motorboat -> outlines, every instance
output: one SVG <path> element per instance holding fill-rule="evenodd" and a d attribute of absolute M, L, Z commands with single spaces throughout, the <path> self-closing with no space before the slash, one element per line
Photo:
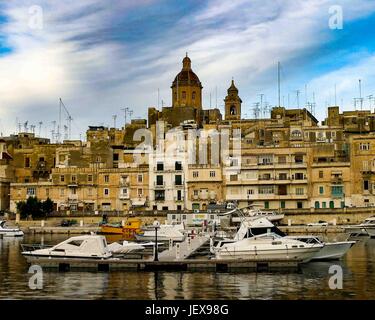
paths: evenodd
<path fill-rule="evenodd" d="M 298 236 L 287 236 L 287 238 L 294 239 L 307 243 L 325 244 L 323 248 L 313 256 L 311 260 L 337 260 L 343 257 L 356 242 L 357 241 L 352 241 L 330 242 L 323 242 L 319 237 L 311 235 L 302 235 Z"/>
<path fill-rule="evenodd" d="M 157 234 L 157 240 L 160 241 L 168 241 L 170 240 L 179 242 L 184 241 L 186 235 L 182 232 L 186 229 L 185 228 L 183 223 L 174 225 L 166 224 L 162 224 L 158 227 Z M 135 236 L 137 240 L 145 241 L 150 240 L 155 240 L 156 236 L 156 232 L 155 228 L 151 229 L 147 229 L 141 233 L 137 233 Z"/>
<path fill-rule="evenodd" d="M 277 222 L 281 221 L 284 217 L 284 214 L 273 211 L 268 211 L 257 209 L 245 209 L 247 208 L 241 210 L 243 211 L 243 217 L 234 217 L 233 216 L 232 221 L 236 223 L 240 222 L 244 220 L 251 221 L 262 217 L 266 218 L 270 221 L 273 222 Z"/>
<path fill-rule="evenodd" d="M 365 230 L 367 233 L 371 238 L 375 238 L 375 225 L 373 226 L 369 226 L 365 227 Z"/>
<path fill-rule="evenodd" d="M 79 236 L 72 237 L 54 246 L 48 248 L 44 248 L 22 252 L 22 255 L 25 256 L 29 263 L 41 258 L 50 258 L 48 259 L 58 258 L 81 259 L 81 258 L 94 259 L 106 259 L 111 257 L 112 255 L 108 247 L 105 237 L 100 235 L 85 235 Z M 22 245 L 23 250 L 30 247 L 27 245 Z"/>
<path fill-rule="evenodd" d="M 267 233 L 229 243 L 225 243 L 219 242 L 217 246 L 211 247 L 211 252 L 214 253 L 216 259 L 220 260 L 225 259 L 245 259 L 249 261 L 292 261 L 301 263 L 310 261 L 312 257 L 324 247 L 324 244 L 320 243 L 307 243 L 297 240 L 281 236 L 275 233 Z"/>
<path fill-rule="evenodd" d="M 311 260 L 330 260 L 339 259 L 346 254 L 349 249 L 357 242 L 355 241 L 327 242 L 323 242 L 316 236 L 310 235 L 288 236 L 283 232 L 276 226 L 271 223 L 267 218 L 258 218 L 257 220 L 249 221 L 243 221 L 241 225 L 233 239 L 223 239 L 224 242 L 228 243 L 233 242 L 263 234 L 270 233 L 274 233 L 279 235 L 279 236 L 297 240 L 307 243 L 323 244 L 324 246 Z"/>
<path fill-rule="evenodd" d="M 100 230 L 100 234 L 111 235 L 120 235 L 126 239 L 129 240 L 135 239 L 135 235 L 136 233 L 141 231 L 142 220 L 139 218 L 128 218 L 126 221 L 124 226 L 120 223 L 108 223 L 108 221 L 102 222 L 100 225 L 101 229 Z"/>
<path fill-rule="evenodd" d="M 375 216 L 371 216 L 363 221 L 362 223 L 356 225 L 344 226 L 345 232 L 349 233 L 352 236 L 367 236 L 369 235 L 367 230 L 366 229 L 366 228 L 370 229 L 371 227 L 375 227 Z"/>
<path fill-rule="evenodd" d="M 7 221 L 4 220 L 0 221 L 0 235 L 4 236 L 5 237 L 20 237 L 24 235 L 23 231 L 22 231 L 18 228 L 9 228 L 5 226 L 6 222 Z"/>

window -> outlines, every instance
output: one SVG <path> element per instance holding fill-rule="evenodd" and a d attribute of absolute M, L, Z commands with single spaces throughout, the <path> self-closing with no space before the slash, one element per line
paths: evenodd
<path fill-rule="evenodd" d="M 238 175 L 230 175 L 230 181 L 238 181 Z"/>
<path fill-rule="evenodd" d="M 296 195 L 304 195 L 304 188 L 296 188 Z"/>
<path fill-rule="evenodd" d="M 118 153 L 114 153 L 113 156 L 113 161 L 118 161 L 119 159 L 119 154 Z"/>
<path fill-rule="evenodd" d="M 63 182 L 65 181 L 65 176 L 63 175 L 60 176 L 60 181 Z"/>
<path fill-rule="evenodd" d="M 27 157 L 25 159 L 25 168 L 29 168 L 30 166 L 30 159 L 31 158 Z"/>
<path fill-rule="evenodd" d="M 279 176 L 279 180 L 287 180 L 287 174 L 285 173 L 280 173 Z"/>
<path fill-rule="evenodd" d="M 181 161 L 176 161 L 175 164 L 175 170 L 178 171 L 182 170 L 182 165 Z"/>
<path fill-rule="evenodd" d="M 334 201 L 330 201 L 329 204 L 329 206 L 332 210 L 335 206 L 334 205 Z"/>
<path fill-rule="evenodd" d="M 138 183 L 142 183 L 143 181 L 143 175 L 139 174 L 141 175 L 138 175 L 137 179 Z"/>
<path fill-rule="evenodd" d="M 294 177 L 296 181 L 297 180 L 303 180 L 304 178 L 304 174 L 302 173 L 295 173 Z"/>
<path fill-rule="evenodd" d="M 269 207 L 269 201 L 265 201 L 264 203 L 264 207 L 265 209 L 269 209 L 270 205 Z"/>
<path fill-rule="evenodd" d="M 314 204 L 315 209 L 319 209 L 320 208 L 320 204 L 319 201 L 315 201 L 315 206 Z"/>
<path fill-rule="evenodd" d="M 286 162 L 286 156 L 279 156 L 278 159 L 278 163 L 281 164 L 285 164 Z"/>
<path fill-rule="evenodd" d="M 176 175 L 175 178 L 175 185 L 182 185 L 182 176 L 180 175 Z"/>
<path fill-rule="evenodd" d="M 128 190 L 129 189 L 125 188 L 120 189 L 122 190 L 122 195 L 127 195 L 128 194 Z"/>
<path fill-rule="evenodd" d="M 92 182 L 93 180 L 93 176 L 92 175 L 88 175 L 87 180 L 89 181 L 87 182 Z"/>
<path fill-rule="evenodd" d="M 27 195 L 30 196 L 35 196 L 36 193 L 36 189 L 34 188 L 27 188 Z"/>
<path fill-rule="evenodd" d="M 164 184 L 163 177 L 162 175 L 157 175 L 156 178 L 156 185 L 161 186 Z"/>
<path fill-rule="evenodd" d="M 155 190 L 155 200 L 158 201 L 164 201 L 165 199 L 165 191 L 163 190 Z"/>
<path fill-rule="evenodd" d="M 259 156 L 258 160 L 258 164 L 261 165 L 268 165 L 273 163 L 273 155 L 262 155 L 264 156 Z"/>
<path fill-rule="evenodd" d="M 210 175 L 209 173 L 210 177 L 215 177 L 215 173 L 216 175 L 215 171 L 210 171 Z"/>
<path fill-rule="evenodd" d="M 324 176 L 324 175 L 323 171 L 319 171 L 319 177 L 321 180 Z"/>
<path fill-rule="evenodd" d="M 76 175 L 72 175 L 71 177 L 71 181 L 74 182 L 76 182 L 77 178 Z"/>
<path fill-rule="evenodd" d="M 141 197 L 143 194 L 143 190 L 144 189 L 140 188 L 138 190 L 138 197 Z"/>
<path fill-rule="evenodd" d="M 331 193 L 333 197 L 342 197 L 343 195 L 343 186 L 332 186 Z"/>
<path fill-rule="evenodd" d="M 370 150 L 370 143 L 360 143 L 359 145 L 359 149 L 363 151 L 367 151 Z"/>
<path fill-rule="evenodd" d="M 104 195 L 107 196 L 109 195 L 109 190 L 110 189 L 106 188 L 104 190 Z"/>
<path fill-rule="evenodd" d="M 104 178 L 104 182 L 107 183 L 109 182 L 109 175 L 105 175 Z"/>
<path fill-rule="evenodd" d="M 194 190 L 193 192 L 194 196 L 198 196 L 198 190 Z"/>
<path fill-rule="evenodd" d="M 274 192 L 274 187 L 272 186 L 260 186 L 259 189 L 259 194 L 273 194 Z"/>
<path fill-rule="evenodd" d="M 326 202 L 322 202 L 322 208 L 326 208 Z"/>
<path fill-rule="evenodd" d="M 297 207 L 298 209 L 302 209 L 303 207 L 303 202 L 299 201 L 297 203 Z"/>
<path fill-rule="evenodd" d="M 193 171 L 193 178 L 197 178 L 199 176 L 199 172 L 197 171 Z"/>
<path fill-rule="evenodd" d="M 248 195 L 253 195 L 254 194 L 254 190 L 252 189 L 248 189 L 247 192 Z"/>
<path fill-rule="evenodd" d="M 291 134 L 292 137 L 302 137 L 302 132 L 299 130 L 293 130 Z"/>
<path fill-rule="evenodd" d="M 324 187 L 323 186 L 319 186 L 319 194 L 322 194 L 320 195 L 324 194 Z"/>
<path fill-rule="evenodd" d="M 303 163 L 303 155 L 295 155 L 295 163 Z"/>
<path fill-rule="evenodd" d="M 280 203 L 280 207 L 281 209 L 285 209 L 285 201 L 281 201 Z"/>
<path fill-rule="evenodd" d="M 365 190 L 369 190 L 369 181 L 368 180 L 364 180 L 363 183 L 363 189 Z"/>
<path fill-rule="evenodd" d="M 76 188 L 72 188 L 71 190 L 71 194 L 74 195 L 76 195 L 77 192 L 75 191 L 77 191 Z"/>
<path fill-rule="evenodd" d="M 92 196 L 92 188 L 89 188 L 88 191 L 88 196 Z"/>
<path fill-rule="evenodd" d="M 157 165 L 157 171 L 163 171 L 164 169 L 164 164 L 162 162 L 158 162 Z"/>

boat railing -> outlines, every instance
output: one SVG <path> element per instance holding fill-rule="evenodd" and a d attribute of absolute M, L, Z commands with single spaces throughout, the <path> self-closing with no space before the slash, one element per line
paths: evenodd
<path fill-rule="evenodd" d="M 22 251 L 33 251 L 41 249 L 44 249 L 53 247 L 52 245 L 38 244 L 21 244 Z"/>

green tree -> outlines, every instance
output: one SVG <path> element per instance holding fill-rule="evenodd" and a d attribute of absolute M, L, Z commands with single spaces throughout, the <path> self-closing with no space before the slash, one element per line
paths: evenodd
<path fill-rule="evenodd" d="M 51 213 L 54 209 L 54 205 L 53 201 L 49 198 L 48 198 L 43 202 L 41 204 L 41 209 L 44 215 L 45 216 L 46 216 Z"/>

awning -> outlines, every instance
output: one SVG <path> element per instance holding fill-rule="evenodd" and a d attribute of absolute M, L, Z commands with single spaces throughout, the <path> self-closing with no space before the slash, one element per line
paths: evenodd
<path fill-rule="evenodd" d="M 132 206 L 134 207 L 138 207 L 146 205 L 145 204 L 145 200 L 140 199 L 138 200 L 132 200 L 131 203 L 132 201 Z"/>

